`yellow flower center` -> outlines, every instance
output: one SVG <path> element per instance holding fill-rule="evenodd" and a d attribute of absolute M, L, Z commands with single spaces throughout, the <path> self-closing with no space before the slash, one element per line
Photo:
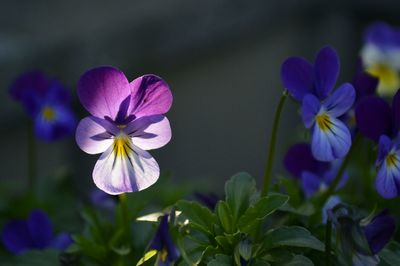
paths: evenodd
<path fill-rule="evenodd" d="M 56 115 L 56 113 L 54 109 L 48 106 L 47 106 L 42 109 L 42 115 L 45 120 L 49 122 L 54 120 Z"/>
<path fill-rule="evenodd" d="M 129 154 L 133 151 L 132 146 L 132 142 L 130 138 L 126 134 L 122 133 L 121 133 L 115 137 L 114 142 L 114 152 L 115 152 L 117 157 L 128 157 Z"/>
<path fill-rule="evenodd" d="M 316 122 L 318 126 L 319 126 L 322 131 L 326 131 L 331 130 L 332 126 L 332 123 L 328 114 L 324 113 L 323 113 L 316 115 Z"/>
<path fill-rule="evenodd" d="M 379 94 L 383 96 L 392 96 L 396 92 L 400 85 L 400 79 L 398 74 L 396 70 L 392 66 L 385 64 L 379 63 L 371 66 L 366 69 L 367 73 L 368 73 L 375 77 L 379 79 L 378 90 L 377 88 L 378 94 Z"/>
<path fill-rule="evenodd" d="M 392 167 L 394 166 L 398 163 L 398 159 L 396 155 L 397 154 L 391 153 L 386 157 L 386 162 L 388 167 Z"/>
<path fill-rule="evenodd" d="M 168 254 L 168 252 L 165 246 L 160 252 L 160 257 L 163 262 L 165 262 L 167 258 Z"/>

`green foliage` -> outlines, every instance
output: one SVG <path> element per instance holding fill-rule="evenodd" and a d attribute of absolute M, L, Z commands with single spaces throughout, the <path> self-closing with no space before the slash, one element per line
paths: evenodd
<path fill-rule="evenodd" d="M 260 197 L 256 190 L 256 185 L 254 179 L 246 173 L 239 173 L 231 178 L 225 185 L 226 198 L 218 202 L 213 212 L 196 202 L 180 201 L 176 204 L 177 210 L 183 212 L 178 216 L 182 240 L 185 247 L 185 256 L 183 265 L 242 265 L 243 261 L 251 265 L 302 265 L 313 265 L 311 261 L 303 255 L 311 250 L 318 252 L 324 251 L 324 244 L 312 235 L 304 228 L 297 226 L 283 227 L 272 218 L 277 210 L 281 213 L 276 215 L 278 217 L 286 214 L 280 210 L 287 204 L 289 197 L 278 193 L 273 193 L 268 196 Z M 280 258 L 282 248 L 288 251 Z"/>

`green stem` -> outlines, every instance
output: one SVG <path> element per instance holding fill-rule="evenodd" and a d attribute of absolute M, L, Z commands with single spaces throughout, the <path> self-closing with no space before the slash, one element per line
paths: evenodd
<path fill-rule="evenodd" d="M 36 178 L 36 171 L 37 173 L 36 164 L 36 140 L 34 136 L 33 127 L 32 123 L 29 123 L 28 136 L 27 135 L 28 141 L 28 152 L 27 150 L 28 159 L 27 157 L 28 163 L 28 189 L 30 193 L 33 193 L 35 188 Z"/>
<path fill-rule="evenodd" d="M 119 195 L 119 201 L 122 214 L 122 217 L 123 221 L 122 221 L 125 233 L 128 240 L 130 240 L 130 233 L 129 216 L 127 202 L 127 197 L 125 193 Z"/>
<path fill-rule="evenodd" d="M 348 165 L 353 154 L 356 149 L 356 147 L 361 138 L 361 135 L 357 134 L 355 137 L 351 147 L 347 155 L 341 165 L 340 168 L 333 181 L 325 193 L 321 196 L 320 206 L 323 206 L 327 199 L 335 192 L 338 185 Z"/>
<path fill-rule="evenodd" d="M 263 185 L 261 193 L 261 196 L 265 196 L 268 192 L 271 179 L 271 175 L 272 169 L 275 153 L 275 151 L 277 136 L 279 126 L 280 118 L 287 95 L 288 95 L 286 91 L 282 94 L 282 95 L 278 104 L 275 114 L 269 145 L 268 157 L 265 169 L 263 180 Z"/>
<path fill-rule="evenodd" d="M 331 265 L 331 241 L 332 227 L 332 223 L 330 219 L 328 219 L 328 221 L 326 225 L 325 240 L 325 251 L 326 261 L 326 265 L 329 266 Z"/>

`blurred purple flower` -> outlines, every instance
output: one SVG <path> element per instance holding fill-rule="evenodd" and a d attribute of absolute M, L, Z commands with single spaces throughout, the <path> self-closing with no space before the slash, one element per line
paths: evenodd
<path fill-rule="evenodd" d="M 92 190 L 90 194 L 90 200 L 93 205 L 101 208 L 105 210 L 113 210 L 117 205 L 117 201 L 115 197 L 106 193 L 101 190 L 96 188 L 97 189 Z"/>
<path fill-rule="evenodd" d="M 154 75 L 146 75 L 138 78 L 129 83 L 124 74 L 118 69 L 111 67 L 99 67 L 88 71 L 81 77 L 78 83 L 78 95 L 82 104 L 91 115 L 81 120 L 76 131 L 76 142 L 83 151 L 89 154 L 95 154 L 102 153 L 93 170 L 93 178 L 97 187 L 107 193 L 112 195 L 143 190 L 156 182 L 160 172 L 157 162 L 146 150 L 157 149 L 167 144 L 171 138 L 171 129 L 168 119 L 163 115 L 170 109 L 172 102 L 172 94 L 166 82 Z"/>
<path fill-rule="evenodd" d="M 310 145 L 305 143 L 299 143 L 290 147 L 284 158 L 284 163 L 285 169 L 295 177 L 300 179 L 302 189 L 306 197 L 311 197 L 317 192 L 324 189 L 329 186 L 335 177 L 339 169 L 340 164 L 340 160 L 329 163 L 316 160 L 312 155 Z M 348 178 L 348 174 L 344 173 L 338 186 L 337 189 L 340 189 L 344 185 Z"/>
<path fill-rule="evenodd" d="M 47 215 L 42 210 L 32 210 L 27 220 L 14 220 L 9 222 L 4 226 L 2 234 L 2 241 L 5 247 L 12 253 L 19 254 L 27 250 L 52 248 L 60 250 L 63 250 L 69 246 L 72 242 L 71 237 L 66 233 L 61 233 L 55 236 L 53 234 L 51 223 Z"/>
<path fill-rule="evenodd" d="M 76 125 L 76 119 L 70 107 L 70 94 L 58 81 L 49 79 L 42 73 L 38 71 L 32 71 L 24 74 L 17 78 L 10 86 L 10 93 L 13 98 L 21 103 L 29 116 L 33 119 L 35 135 L 41 140 L 50 141 L 56 140 L 72 134 Z"/>
<path fill-rule="evenodd" d="M 353 105 L 355 98 L 355 91 L 352 85 L 348 83 L 342 84 L 335 92 L 331 93 L 338 77 L 339 71 L 339 59 L 335 50 L 328 46 L 323 48 L 317 53 L 314 65 L 313 65 L 303 58 L 295 57 L 288 58 L 282 65 L 281 70 L 281 78 L 285 87 L 294 98 L 302 103 L 302 114 L 303 122 L 307 128 L 311 128 L 312 132 L 312 154 L 317 160 L 324 161 L 332 161 L 336 159 L 343 158 L 348 152 L 351 145 L 351 135 L 346 125 L 338 118 L 347 112 Z"/>
<path fill-rule="evenodd" d="M 365 29 L 364 36 L 364 44 L 361 51 L 361 56 L 364 69 L 373 76 L 379 78 L 379 82 L 377 90 L 378 94 L 385 96 L 391 96 L 400 86 L 399 69 L 400 71 L 400 29 L 391 26 L 383 22 L 376 22 L 371 24 Z"/>
<path fill-rule="evenodd" d="M 175 245 L 173 241 L 172 237 L 169 231 L 169 227 L 168 220 L 169 215 L 164 215 L 161 219 L 160 223 L 155 236 L 150 244 L 149 249 L 158 251 L 158 256 L 156 264 L 158 266 L 166 266 L 173 265 L 173 262 L 177 260 L 180 256 L 180 253 L 178 249 Z"/>
<path fill-rule="evenodd" d="M 369 224 L 363 227 L 365 235 L 367 239 L 370 248 L 373 254 L 379 253 L 390 240 L 393 236 L 396 228 L 396 223 L 393 217 L 390 216 L 388 210 L 383 210 L 372 219 Z"/>
<path fill-rule="evenodd" d="M 400 195 L 400 138 L 392 142 L 390 138 L 384 135 L 380 137 L 378 158 L 376 162 L 378 169 L 378 173 L 376 179 L 375 185 L 378 192 L 383 198 L 392 198 L 396 197 Z"/>
<path fill-rule="evenodd" d="M 392 102 L 392 107 L 383 99 L 379 97 L 375 96 L 369 96 L 362 99 L 357 105 L 355 111 L 356 120 L 357 126 L 360 131 L 364 136 L 373 140 L 377 142 L 381 135 L 387 135 L 393 137 L 397 137 L 400 129 L 400 89 L 394 96 Z"/>

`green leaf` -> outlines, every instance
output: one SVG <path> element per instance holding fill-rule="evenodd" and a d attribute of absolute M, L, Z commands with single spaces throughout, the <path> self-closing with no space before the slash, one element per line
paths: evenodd
<path fill-rule="evenodd" d="M 213 229 L 214 224 L 218 224 L 218 220 L 215 214 L 214 214 L 207 208 L 194 201 L 190 202 L 189 201 L 181 200 L 176 203 L 177 208 L 182 211 L 183 215 L 189 219 L 189 224 L 195 225 L 194 227 L 208 234 L 212 235 Z"/>
<path fill-rule="evenodd" d="M 310 248 L 321 251 L 324 251 L 325 248 L 323 243 L 315 237 L 311 235 L 309 231 L 302 227 L 296 226 L 290 227 L 281 227 L 270 231 L 265 235 L 263 244 L 263 248 L 266 250 L 273 248 L 285 246 Z"/>
<path fill-rule="evenodd" d="M 248 208 L 244 215 L 239 219 L 238 226 L 241 231 L 246 233 L 250 233 L 251 229 L 258 223 L 256 222 L 263 220 L 267 216 L 271 214 L 276 210 L 282 206 L 289 200 L 288 196 L 280 194 L 276 194 L 268 196 L 262 198 L 252 206 Z"/>
<path fill-rule="evenodd" d="M 278 209 L 281 211 L 289 212 L 297 215 L 306 216 L 310 216 L 314 214 L 315 213 L 315 209 L 312 203 L 308 202 L 307 202 L 303 204 L 297 208 L 292 207 L 289 203 L 288 201 L 287 203 L 283 205 Z"/>
<path fill-rule="evenodd" d="M 60 264 L 59 259 L 59 251 L 50 249 L 47 250 L 35 250 L 27 251 L 20 255 L 13 257 L 10 261 L 8 265 L 8 262 L 5 262 L 3 260 L 1 265 L 26 266 L 26 265 L 33 266 L 51 266 L 58 265 Z"/>
<path fill-rule="evenodd" d="M 295 255 L 291 260 L 283 264 L 280 265 L 284 266 L 314 266 L 313 262 L 308 258 L 302 255 Z"/>
<path fill-rule="evenodd" d="M 246 173 L 239 173 L 230 178 L 229 182 L 228 180 L 225 185 L 226 201 L 230 208 L 232 212 L 233 216 L 233 223 L 234 225 L 241 215 L 246 211 L 250 204 L 251 198 L 255 195 L 256 191 L 256 185 L 255 181 L 253 177 Z"/>
<path fill-rule="evenodd" d="M 86 238 L 80 235 L 74 235 L 72 237 L 75 243 L 79 248 L 83 254 L 99 262 L 104 262 L 104 259 L 105 261 L 107 255 L 107 251 L 105 247 L 100 245 L 92 240 Z"/>
<path fill-rule="evenodd" d="M 400 265 L 400 244 L 397 242 L 392 242 L 379 253 L 379 257 L 390 266 L 396 266 Z"/>
<path fill-rule="evenodd" d="M 210 261 L 207 265 L 210 266 L 231 266 L 233 265 L 233 261 L 231 257 L 223 254 L 217 254 L 214 259 Z"/>
<path fill-rule="evenodd" d="M 216 207 L 216 210 L 218 217 L 223 229 L 228 233 L 232 233 L 234 230 L 233 223 L 232 225 L 233 217 L 231 211 L 228 205 L 225 201 L 219 201 Z"/>

